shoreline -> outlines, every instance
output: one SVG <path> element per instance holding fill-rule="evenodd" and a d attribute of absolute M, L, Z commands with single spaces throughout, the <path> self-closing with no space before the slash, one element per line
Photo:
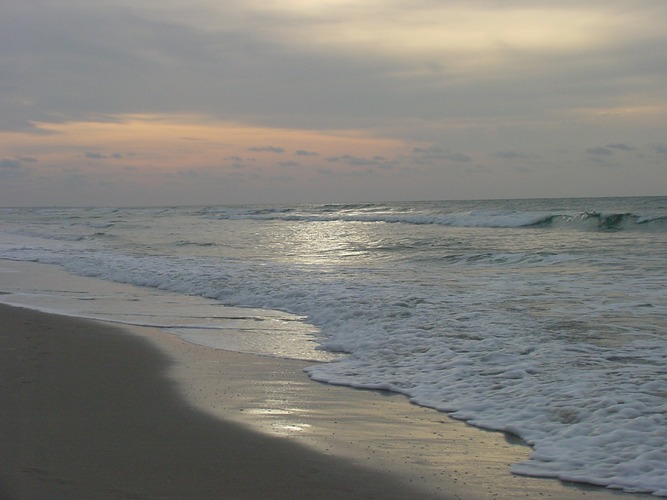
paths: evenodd
<path fill-rule="evenodd" d="M 121 327 L 100 322 L 50 314 L 0 304 L 0 498 L 283 498 L 529 498 L 646 499 L 650 497 L 548 479 L 513 476 L 509 464 L 528 457 L 530 448 L 510 443 L 503 434 L 478 430 L 436 411 L 409 404 L 403 396 L 322 384 L 310 380 L 302 369 L 314 363 L 223 351 L 188 343 L 157 329 Z"/>

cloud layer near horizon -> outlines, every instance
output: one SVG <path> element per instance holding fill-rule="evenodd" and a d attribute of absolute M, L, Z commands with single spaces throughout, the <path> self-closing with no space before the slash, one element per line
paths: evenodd
<path fill-rule="evenodd" d="M 37 0 L 3 5 L 0 22 L 0 138 L 0 205 L 78 204 L 131 204 L 331 201 L 401 199 L 664 194 L 667 183 L 667 61 L 662 52 L 667 43 L 667 4 L 661 0 L 511 1 L 436 1 L 256 0 L 130 1 Z"/>

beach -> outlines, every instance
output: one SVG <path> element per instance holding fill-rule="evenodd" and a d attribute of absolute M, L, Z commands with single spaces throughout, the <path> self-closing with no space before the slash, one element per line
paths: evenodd
<path fill-rule="evenodd" d="M 0 303 L 110 323 L 134 330 L 170 361 L 166 380 L 200 412 L 354 462 L 368 464 L 401 478 L 392 464 L 417 463 L 411 484 L 429 488 L 424 477 L 467 479 L 484 493 L 501 491 L 498 480 L 479 477 L 489 456 L 460 437 L 464 425 L 441 437 L 443 420 L 511 434 L 532 446 L 509 446 L 501 435 L 476 431 L 468 436 L 499 440 L 506 447 L 493 463 L 499 479 L 524 475 L 667 496 L 665 413 L 667 378 L 663 368 L 667 342 L 667 273 L 667 205 L 665 197 L 404 202 L 337 205 L 288 205 L 133 208 L 42 208 L 0 209 Z M 426 409 L 406 424 L 392 416 L 414 405 Z M 454 491 L 447 482 L 433 487 L 435 493 Z M 480 456 L 486 461 L 467 470 L 461 467 Z M 417 426 L 423 415 L 433 415 L 437 422 Z M 216 394 L 224 382 L 232 384 L 226 393 Z M 365 446 L 373 453 L 353 455 Z M 369 439 L 371 422 L 378 438 Z M 407 436 L 425 436 L 408 443 Z"/>
<path fill-rule="evenodd" d="M 522 498 L 648 498 L 638 495 L 509 474 L 509 464 L 528 456 L 530 448 L 509 441 L 503 434 L 477 430 L 435 411 L 411 405 L 401 396 L 314 383 L 302 372 L 307 362 L 236 353 L 193 345 L 156 329 L 124 329 L 103 323 L 0 305 L 0 409 L 0 498 Z"/>

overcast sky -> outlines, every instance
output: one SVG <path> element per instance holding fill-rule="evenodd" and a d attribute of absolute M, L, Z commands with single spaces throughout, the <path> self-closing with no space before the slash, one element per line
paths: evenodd
<path fill-rule="evenodd" d="M 1 0 L 0 5 L 0 205 L 150 205 L 408 200 L 645 195 L 667 195 L 667 0 Z"/>

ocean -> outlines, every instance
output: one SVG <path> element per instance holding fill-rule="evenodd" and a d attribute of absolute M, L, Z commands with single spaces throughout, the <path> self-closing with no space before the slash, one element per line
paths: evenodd
<path fill-rule="evenodd" d="M 530 460 L 512 465 L 515 474 L 550 477 L 667 496 L 667 197 L 554 199 L 144 208 L 0 208 L 0 301 L 132 324 L 161 326 L 191 342 L 239 351 L 320 361 L 306 371 L 315 380 L 358 388 L 380 389 L 402 393 L 416 404 L 436 409 L 479 427 L 513 433 L 534 447 Z M 39 270 L 29 281 L 16 278 L 10 261 L 47 264 L 100 284 L 83 289 Z"/>

